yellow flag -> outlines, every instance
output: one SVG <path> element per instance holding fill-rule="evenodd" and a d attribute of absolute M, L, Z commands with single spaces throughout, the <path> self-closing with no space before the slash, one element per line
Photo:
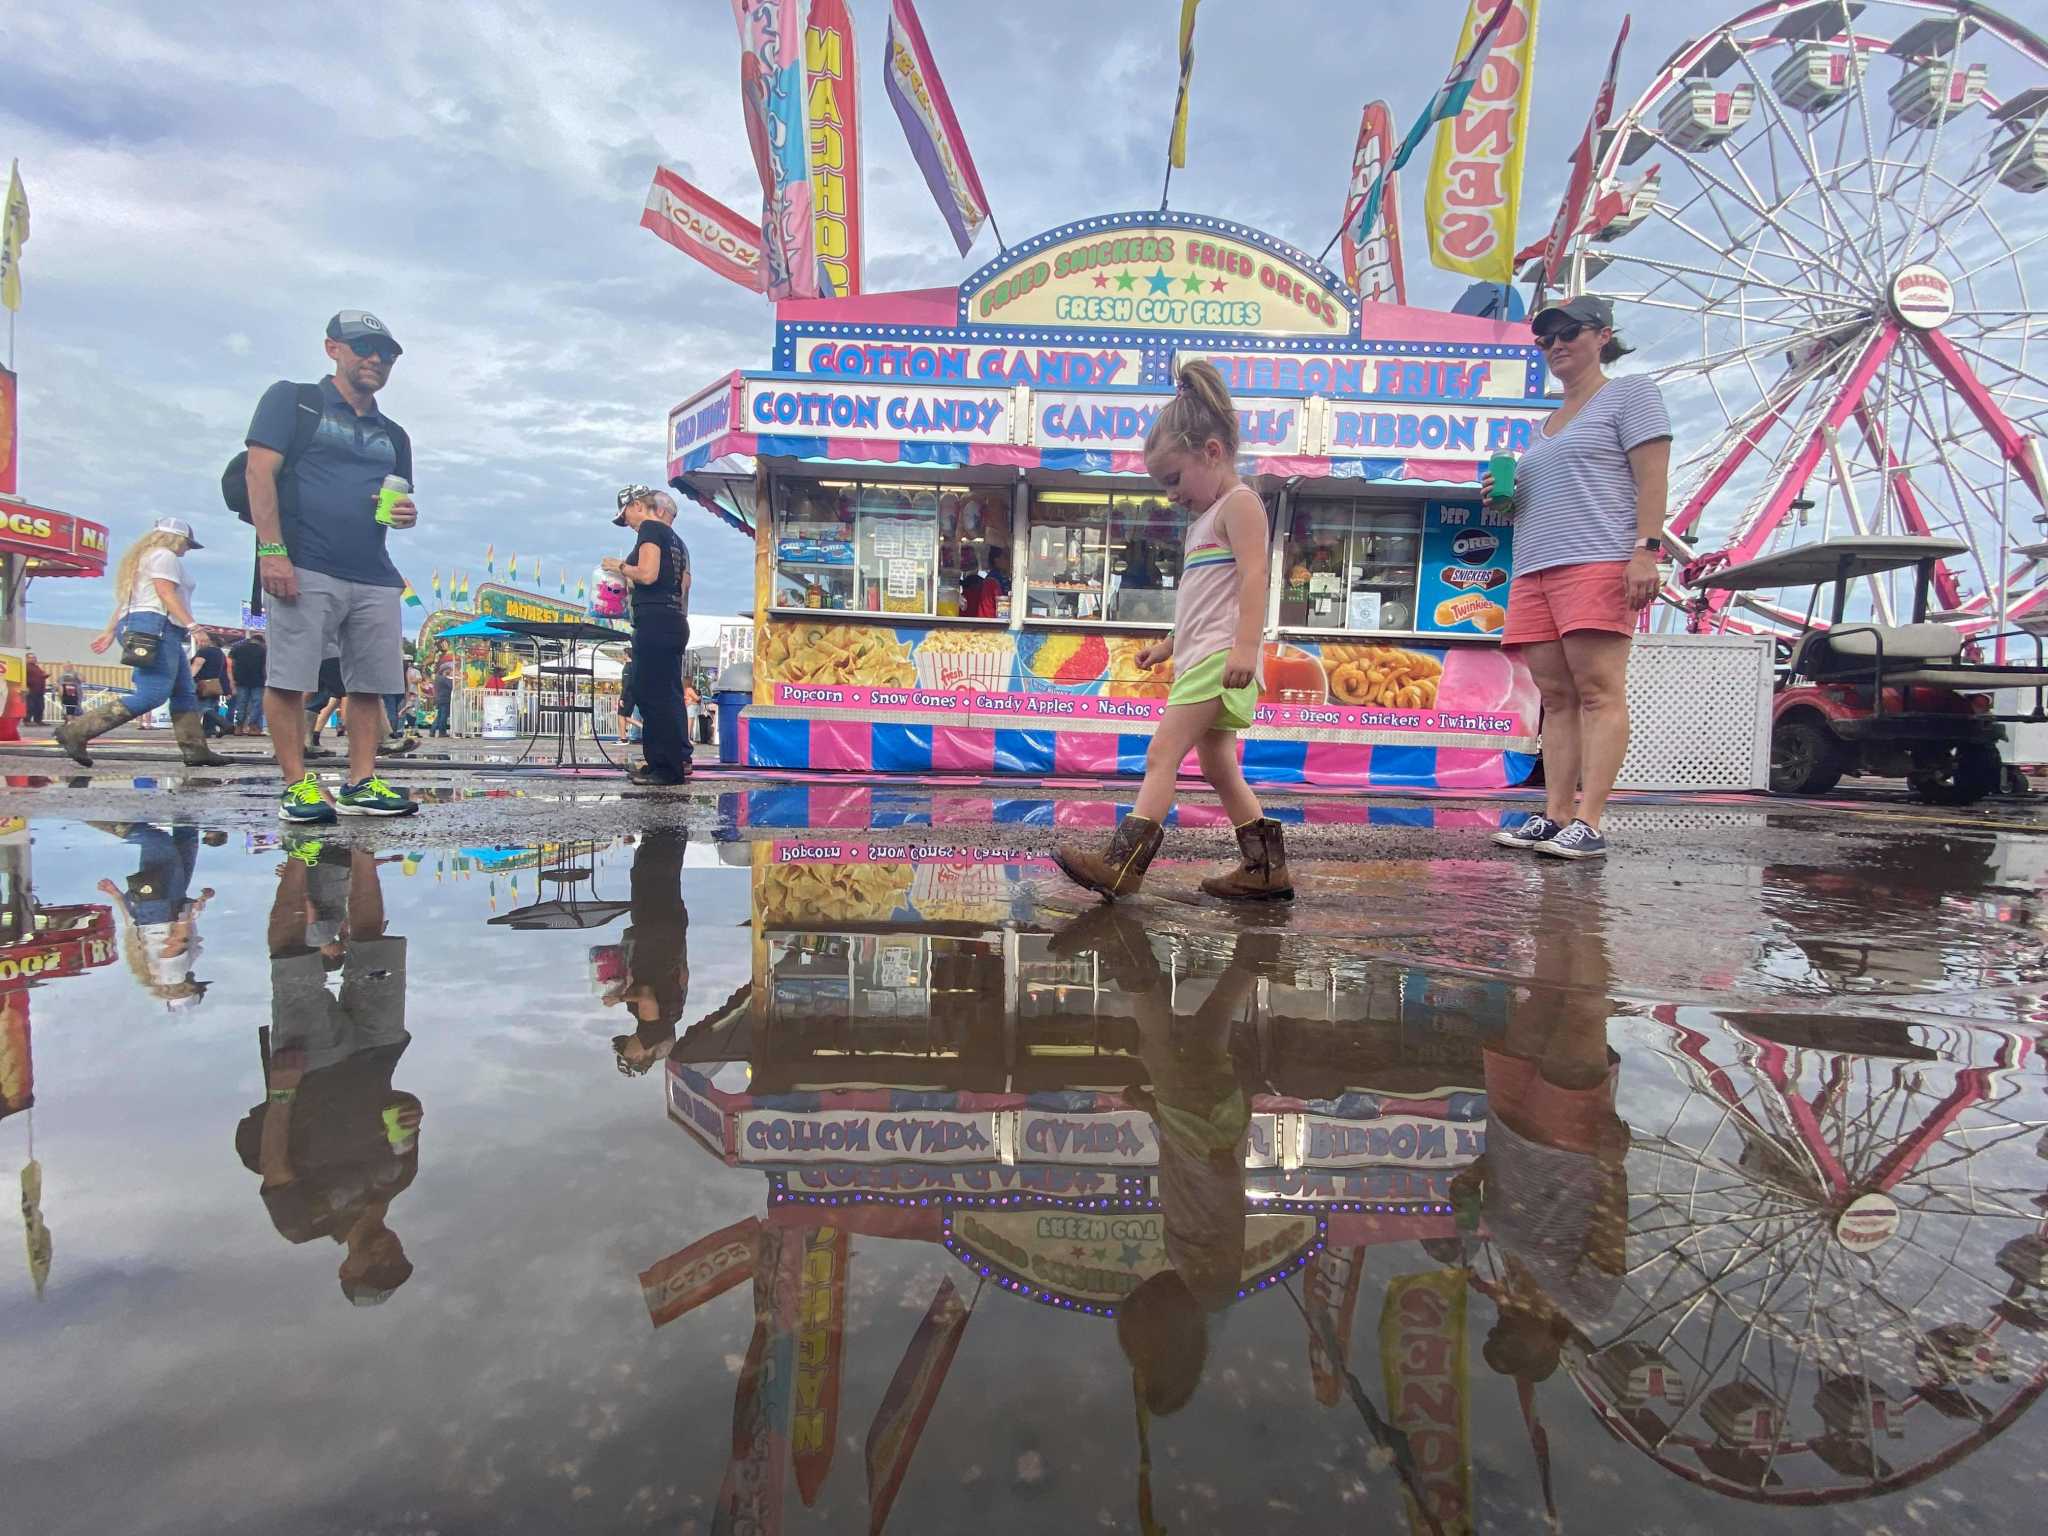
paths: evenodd
<path fill-rule="evenodd" d="M 9 310 L 18 312 L 21 306 L 21 292 L 19 272 L 22 248 L 29 238 L 29 208 L 16 160 L 12 165 L 4 212 L 4 220 L 0 220 L 0 303 Z"/>
<path fill-rule="evenodd" d="M 1179 32 L 1179 52 L 1180 70 L 1178 91 L 1170 142 L 1169 159 L 1171 167 L 1185 168 L 1186 137 L 1190 83 L 1194 59 L 1192 44 L 1198 0 L 1183 0 Z"/>
<path fill-rule="evenodd" d="M 515 582 L 518 578 L 519 557 L 515 554 L 509 558 L 508 567 L 508 580 Z"/>
<path fill-rule="evenodd" d="M 1512 0 L 1463 110 L 1440 124 L 1426 199 L 1426 222 L 1431 259 L 1438 267 L 1502 285 L 1513 281 L 1517 218 L 1526 142 L 1526 127 L 1540 0 Z M 1471 0 L 1455 45 L 1453 59 L 1464 58 L 1500 5 L 1500 0 Z"/>

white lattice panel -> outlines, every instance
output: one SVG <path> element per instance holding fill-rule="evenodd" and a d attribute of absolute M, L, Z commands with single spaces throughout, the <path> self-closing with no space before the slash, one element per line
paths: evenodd
<path fill-rule="evenodd" d="M 1647 790 L 1763 790 L 1768 788 L 1770 702 L 1773 682 L 1772 649 L 1767 638 L 1733 635 L 1651 635 L 1638 635 L 1631 649 L 1628 694 L 1632 721 L 1631 744 L 1619 775 L 1618 787 Z"/>

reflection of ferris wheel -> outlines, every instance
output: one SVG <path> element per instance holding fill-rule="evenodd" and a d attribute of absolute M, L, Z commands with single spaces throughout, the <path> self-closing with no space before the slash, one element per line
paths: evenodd
<path fill-rule="evenodd" d="M 1735 1497 L 1796 1504 L 1834 1502 L 1897 1489 L 1949 1465 L 2003 1431 L 2048 1387 L 2048 1248 L 2042 1234 L 2048 1107 L 2026 1037 L 1958 1028 L 1898 1028 L 1872 1057 L 1782 1042 L 1752 1028 L 1667 1016 L 1663 1055 L 1679 1086 L 1655 1115 L 1638 1114 L 1629 1165 L 1630 1219 L 1624 1291 L 1587 1348 L 1569 1356 L 1573 1378 L 1614 1433 L 1680 1476 Z"/>
<path fill-rule="evenodd" d="M 1777 0 L 1756 6 L 1681 48 L 1602 137 L 1597 168 L 1603 199 L 1573 256 L 1572 279 L 1615 300 L 1680 423 L 1670 530 L 1686 549 L 1748 559 L 1785 546 L 1858 533 L 1946 535 L 1970 545 L 1936 576 L 1937 603 L 1965 633 L 1999 629 L 2032 613 L 2048 619 L 2048 530 L 2037 522 L 2048 502 L 2048 301 L 2042 294 L 2048 218 L 2048 134 L 2048 43 L 1971 0 Z M 1873 586 L 1872 601 L 1889 623 L 1897 594 Z M 1799 617 L 1795 609 L 1755 601 L 1767 621 Z"/>

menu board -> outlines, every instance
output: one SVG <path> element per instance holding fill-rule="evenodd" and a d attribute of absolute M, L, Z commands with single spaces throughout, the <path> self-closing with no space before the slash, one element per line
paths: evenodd
<path fill-rule="evenodd" d="M 1420 631 L 1498 636 L 1504 624 L 1512 566 L 1512 518 L 1485 508 L 1476 500 L 1429 503 L 1425 509 L 1419 601 L 1414 628 Z"/>

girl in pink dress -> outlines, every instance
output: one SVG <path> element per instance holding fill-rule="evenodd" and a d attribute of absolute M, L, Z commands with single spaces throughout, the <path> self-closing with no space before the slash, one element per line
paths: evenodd
<path fill-rule="evenodd" d="M 1071 879 L 1110 900 L 1136 892 L 1162 840 L 1164 819 L 1174 803 L 1178 769 L 1191 749 L 1234 824 L 1242 861 L 1234 871 L 1201 881 L 1204 892 L 1229 900 L 1292 899 L 1281 826 L 1265 816 L 1238 763 L 1237 733 L 1251 724 L 1260 684 L 1261 639 L 1269 568 L 1268 527 L 1264 503 L 1237 475 L 1238 414 L 1218 370 L 1200 359 L 1181 366 L 1177 395 L 1154 419 L 1145 446 L 1147 469 L 1172 502 L 1196 515 L 1186 534 L 1173 634 L 1138 653 L 1137 664 L 1147 671 L 1172 660 L 1173 680 L 1162 720 L 1148 751 L 1146 771 L 1134 810 L 1121 821 L 1107 849 L 1099 852 L 1066 842 L 1055 849 L 1055 860 Z"/>

